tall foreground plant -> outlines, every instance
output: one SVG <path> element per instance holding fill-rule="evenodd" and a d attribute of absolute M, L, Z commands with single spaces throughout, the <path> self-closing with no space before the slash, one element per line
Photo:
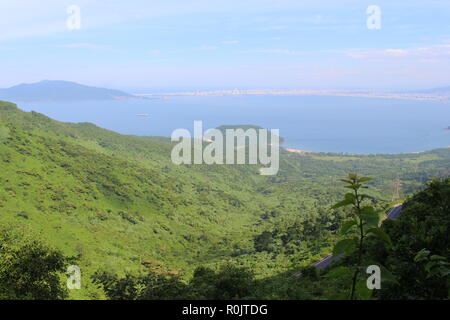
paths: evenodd
<path fill-rule="evenodd" d="M 346 238 L 337 242 L 333 250 L 333 255 L 347 255 L 356 254 L 356 261 L 353 267 L 353 274 L 350 295 L 351 300 L 355 300 L 355 293 L 359 275 L 363 272 L 363 256 L 365 239 L 370 236 L 374 236 L 380 238 L 390 246 L 391 242 L 390 238 L 385 232 L 380 229 L 380 215 L 376 212 L 374 207 L 370 205 L 366 205 L 366 201 L 373 198 L 367 194 L 363 193 L 361 189 L 366 189 L 369 187 L 364 184 L 374 179 L 367 177 L 361 177 L 355 174 L 349 174 L 347 178 L 340 180 L 347 184 L 345 188 L 352 190 L 344 195 L 344 199 L 333 206 L 333 208 L 347 207 L 351 207 L 351 217 L 349 221 L 344 222 L 339 233 Z"/>

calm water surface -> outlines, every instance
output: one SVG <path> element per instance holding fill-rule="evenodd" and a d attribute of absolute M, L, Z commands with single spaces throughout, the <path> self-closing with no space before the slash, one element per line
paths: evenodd
<path fill-rule="evenodd" d="M 358 153 L 388 153 L 415 152 L 450 146 L 450 132 L 445 130 L 450 124 L 450 103 L 425 101 L 417 101 L 344 97 L 304 96 L 219 96 L 217 97 L 173 97 L 168 99 L 116 101 L 52 102 L 18 103 L 20 108 L 26 111 L 34 110 L 61 121 L 76 122 L 91 122 L 99 126 L 125 134 L 169 136 L 176 128 L 185 128 L 193 132 L 193 120 L 203 120 L 204 130 L 226 124 L 254 124 L 270 129 L 280 129 L 280 135 L 285 138 L 285 146 L 300 149 L 318 151 Z M 149 114 L 149 117 L 140 117 L 136 114 Z"/>

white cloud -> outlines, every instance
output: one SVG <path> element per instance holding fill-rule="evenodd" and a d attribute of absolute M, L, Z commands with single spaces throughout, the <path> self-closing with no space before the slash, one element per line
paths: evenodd
<path fill-rule="evenodd" d="M 439 44 L 426 47 L 419 47 L 402 49 L 398 48 L 383 49 L 371 50 L 353 50 L 345 52 L 346 55 L 354 59 L 379 59 L 402 58 L 416 58 L 427 59 L 450 58 L 450 45 L 444 44 Z"/>
<path fill-rule="evenodd" d="M 284 30 L 288 29 L 288 26 L 286 25 L 273 25 L 275 26 L 271 26 L 260 28 L 261 31 L 275 31 Z"/>
<path fill-rule="evenodd" d="M 70 44 L 58 45 L 58 47 L 71 48 L 75 48 L 75 49 L 79 48 L 88 49 L 111 49 L 111 47 L 109 46 L 93 44 L 94 43 L 72 43 Z"/>
<path fill-rule="evenodd" d="M 153 49 L 155 50 L 151 50 L 150 53 L 151 55 L 156 56 L 160 56 L 162 55 L 162 51 L 157 49 Z"/>
<path fill-rule="evenodd" d="M 199 47 L 194 49 L 194 50 L 205 51 L 214 51 L 219 49 L 219 47 L 217 46 L 208 45 L 204 45 Z"/>
<path fill-rule="evenodd" d="M 220 47 L 212 45 L 201 45 L 203 46 L 189 48 L 185 48 L 163 51 L 165 50 L 156 49 L 150 50 L 150 54 L 154 56 L 160 56 L 166 54 L 176 55 L 177 54 L 185 54 L 189 52 L 202 51 L 215 51 L 220 49 Z"/>
<path fill-rule="evenodd" d="M 289 12 L 310 7 L 321 7 L 313 0 L 305 0 L 301 1 L 295 0 L 250 0 L 244 1 L 222 0 L 170 0 L 140 0 L 126 1 L 112 0 L 106 1 L 78 0 L 43 0 L 39 1 L 21 0 L 0 0 L 0 20 L 2 24 L 0 31 L 0 41 L 8 41 L 26 37 L 43 36 L 66 31 L 66 21 L 68 17 L 67 7 L 74 4 L 78 5 L 81 9 L 82 25 L 82 30 L 102 27 L 117 23 L 140 19 L 171 16 L 197 14 L 233 13 L 237 12 L 253 14 L 260 13 L 272 13 L 275 9 Z M 281 30 L 286 29 L 287 25 L 274 25 L 268 27 L 267 30 Z M 323 0 L 330 4 L 333 0 Z M 315 20 L 322 18 L 318 15 Z"/>
<path fill-rule="evenodd" d="M 274 54 L 287 55 L 294 55 L 305 54 L 305 52 L 301 51 L 286 49 L 255 49 L 251 50 L 242 50 L 237 52 L 240 53 L 246 53 L 244 54 L 253 53 Z"/>
<path fill-rule="evenodd" d="M 401 49 L 387 49 L 386 48 L 385 53 L 392 56 L 404 56 L 408 54 L 409 53 L 405 50 Z"/>
<path fill-rule="evenodd" d="M 222 41 L 222 43 L 228 45 L 239 44 L 239 41 L 235 40 L 228 40 L 226 41 Z"/>
<path fill-rule="evenodd" d="M 349 76 L 357 76 L 362 75 L 369 74 L 369 72 L 363 72 L 359 70 L 348 70 L 328 69 L 330 70 L 317 71 L 301 72 L 297 74 L 297 76 L 305 78 L 306 77 L 327 78 L 331 78 Z"/>

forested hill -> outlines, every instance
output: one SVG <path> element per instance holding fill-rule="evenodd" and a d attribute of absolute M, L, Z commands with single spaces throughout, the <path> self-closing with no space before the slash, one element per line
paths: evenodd
<path fill-rule="evenodd" d="M 358 172 L 378 178 L 371 184 L 373 196 L 382 201 L 379 206 L 386 206 L 392 197 L 392 183 L 398 176 L 402 183 L 400 198 L 419 190 L 430 177 L 449 175 L 450 149 L 441 149 L 419 154 L 356 156 L 322 153 L 301 155 L 282 151 L 280 171 L 277 176 L 261 176 L 256 165 L 173 165 L 170 160 L 171 142 L 168 138 L 127 136 L 118 134 L 87 123 L 75 124 L 58 122 L 36 112 L 25 113 L 12 103 L 0 101 L 0 222 L 3 228 L 24 230 L 29 236 L 38 238 L 67 255 L 76 257 L 86 279 L 99 270 L 108 270 L 122 274 L 126 271 L 152 270 L 164 273 L 188 275 L 198 266 L 215 266 L 230 260 L 238 265 L 255 267 L 257 277 L 267 277 L 290 269 L 292 264 L 307 265 L 330 252 L 336 231 L 346 214 L 341 210 L 332 210 L 330 206 L 340 198 L 339 179 L 349 172 Z M 87 280 L 84 290 L 71 292 L 74 297 L 91 298 L 102 297 L 103 293 Z"/>
<path fill-rule="evenodd" d="M 358 299 L 407 300 L 448 300 L 450 296 L 450 253 L 449 249 L 450 237 L 448 231 L 450 227 L 450 178 L 440 180 L 434 179 L 429 182 L 425 189 L 406 200 L 399 217 L 393 220 L 386 220 L 381 228 L 390 239 L 389 243 L 378 238 L 369 237 L 367 247 L 364 251 L 362 266 L 377 265 L 381 267 L 381 286 L 379 290 L 368 290 L 365 284 L 366 280 L 364 276 L 356 290 Z M 281 286 L 288 286 L 292 288 L 297 288 L 297 296 L 307 297 L 317 299 L 323 298 L 330 299 L 337 298 L 348 299 L 352 274 L 348 272 L 348 267 L 355 263 L 356 252 L 333 264 L 324 270 L 304 269 L 304 277 L 294 280 L 287 277 L 274 279 Z M 296 283 L 288 285 L 288 281 Z"/>
<path fill-rule="evenodd" d="M 46 80 L 41 82 L 26 84 L 21 84 L 8 88 L 0 89 L 0 99 L 15 101 L 66 101 L 89 100 L 103 100 L 124 99 L 139 98 L 137 97 L 122 91 L 89 86 L 67 81 Z"/>

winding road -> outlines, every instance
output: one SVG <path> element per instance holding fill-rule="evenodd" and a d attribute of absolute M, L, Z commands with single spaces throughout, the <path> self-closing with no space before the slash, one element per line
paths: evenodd
<path fill-rule="evenodd" d="M 328 266 L 331 262 L 336 261 L 342 258 L 343 254 L 340 254 L 336 256 L 330 255 L 326 256 L 326 257 L 318 262 L 314 263 L 317 269 L 322 269 Z M 403 207 L 403 203 L 392 208 L 386 215 L 382 220 L 383 221 L 387 219 L 397 219 Z"/>
<path fill-rule="evenodd" d="M 328 266 L 333 262 L 338 260 L 344 256 L 345 255 L 341 254 L 334 256 L 330 254 L 314 264 L 317 269 L 322 269 Z M 399 204 L 391 209 L 389 211 L 386 215 L 382 220 L 382 222 L 387 219 L 397 219 L 400 213 L 403 208 L 403 204 Z M 291 276 L 298 278 L 296 277 L 301 277 L 301 272 L 297 272 Z"/>
<path fill-rule="evenodd" d="M 388 219 L 394 219 L 398 218 L 398 217 L 400 213 L 403 208 L 403 204 L 400 204 L 391 209 L 388 213 L 385 218 Z"/>

